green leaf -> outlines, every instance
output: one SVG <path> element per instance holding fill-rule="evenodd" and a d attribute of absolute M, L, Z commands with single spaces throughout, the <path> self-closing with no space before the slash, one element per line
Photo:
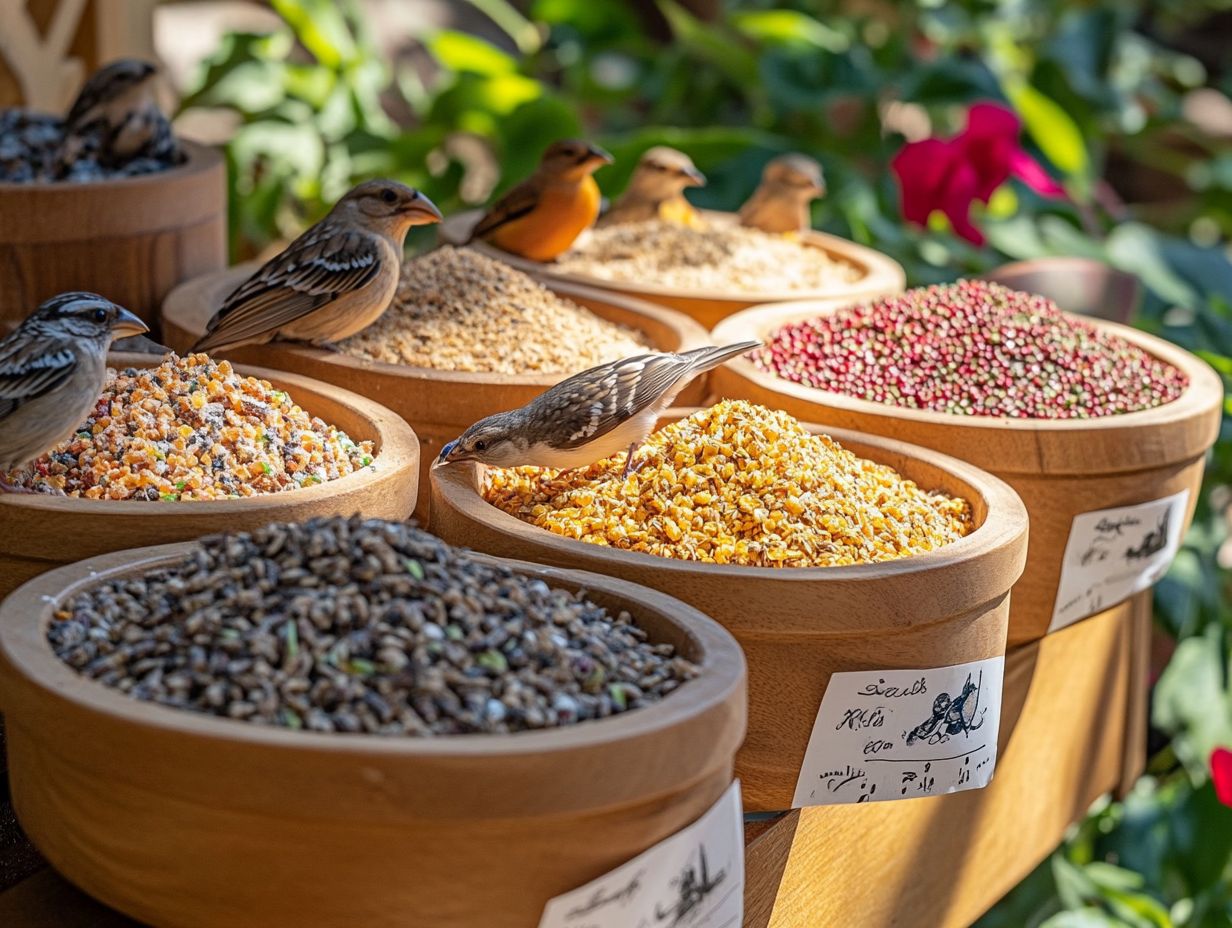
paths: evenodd
<path fill-rule="evenodd" d="M 1080 129 L 1061 106 L 1025 81 L 1007 81 L 1004 90 L 1023 120 L 1024 126 L 1035 143 L 1052 164 L 1062 171 L 1076 178 L 1086 177 L 1091 169 L 1086 146 Z"/>
<path fill-rule="evenodd" d="M 1226 655 L 1224 631 L 1216 625 L 1210 625 L 1202 635 L 1181 641 L 1156 686 L 1152 719 L 1157 726 L 1175 735 L 1173 748 L 1196 782 L 1206 779 L 1208 758 L 1215 746 L 1232 744 L 1232 695 L 1228 688 L 1232 668 Z"/>
<path fill-rule="evenodd" d="M 427 37 L 424 42 L 428 50 L 444 68 L 458 72 L 466 72 L 487 76 L 516 73 L 518 63 L 505 52 L 490 43 L 469 34 L 452 30 L 440 30 Z"/>
<path fill-rule="evenodd" d="M 298 40 L 313 57 L 325 67 L 336 69 L 344 63 L 356 57 L 356 43 L 342 11 L 344 5 L 330 0 L 271 0 L 271 4 L 275 10 L 293 29 Z"/>
<path fill-rule="evenodd" d="M 775 44 L 805 44 L 824 51 L 835 53 L 845 52 L 850 46 L 850 41 L 844 33 L 821 22 L 816 18 L 794 10 L 775 9 L 771 10 L 734 12 L 730 16 L 731 25 L 739 32 L 756 41 Z"/>

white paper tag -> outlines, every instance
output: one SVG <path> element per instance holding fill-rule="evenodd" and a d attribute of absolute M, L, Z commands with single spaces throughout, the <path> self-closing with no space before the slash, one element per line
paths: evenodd
<path fill-rule="evenodd" d="M 743 821 L 739 781 L 735 782 L 701 818 L 618 868 L 573 891 L 557 896 L 547 903 L 538 928 L 739 928 L 743 919 L 744 867 Z"/>
<path fill-rule="evenodd" d="M 1074 518 L 1064 554 L 1054 609 L 1049 631 L 1055 631 L 1085 617 L 1109 608 L 1158 581 L 1168 569 L 1179 547 L 1189 493 L 1187 489 L 1171 496 L 1140 504 L 1082 513 Z"/>
<path fill-rule="evenodd" d="M 831 675 L 814 725 L 795 790 L 793 807 L 892 800 L 921 797 L 984 787 L 990 782 L 995 767 L 1005 658 L 999 657 L 934 669 L 844 672 Z"/>

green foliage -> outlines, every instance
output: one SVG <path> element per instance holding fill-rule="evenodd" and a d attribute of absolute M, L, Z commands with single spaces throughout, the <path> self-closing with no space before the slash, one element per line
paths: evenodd
<path fill-rule="evenodd" d="M 610 0 L 472 0 L 508 37 L 502 48 L 471 35 L 445 30 L 418 35 L 427 68 L 383 64 L 353 1 L 273 0 L 284 25 L 272 35 L 229 35 L 208 62 L 185 106 L 222 107 L 238 116 L 240 127 L 228 149 L 234 248 L 244 255 L 318 217 L 343 190 L 360 178 L 385 174 L 419 186 L 448 213 L 504 188 L 529 172 L 548 140 L 583 133 L 609 147 L 618 161 L 597 176 L 608 196 L 621 190 L 640 151 L 661 143 L 687 150 L 711 181 L 693 196 L 699 205 L 733 209 L 753 189 L 764 162 L 775 153 L 799 149 L 820 158 L 830 190 L 814 210 L 815 225 L 885 251 L 903 264 L 913 285 L 980 273 L 1008 260 L 1050 255 L 1087 255 L 1140 275 L 1149 292 L 1138 323 L 1202 354 L 1232 387 L 1232 269 L 1225 246 L 1232 228 L 1232 146 L 1180 119 L 1183 95 L 1209 80 L 1201 62 L 1167 46 L 1178 30 L 1197 27 L 1228 0 L 1088 0 L 841 2 L 837 0 L 729 0 L 719 23 L 702 23 L 674 0 L 658 0 L 673 40 L 657 41 L 630 3 Z M 983 928 L 1137 926 L 1144 928 L 1232 928 L 1232 811 L 1217 804 L 1205 767 L 1212 746 L 1232 743 L 1232 611 L 1227 563 L 1232 468 L 1232 428 L 1225 421 L 1223 439 L 1212 454 L 1194 525 L 1172 570 L 1156 590 L 1159 624 L 1180 643 L 1156 690 L 1154 724 L 1168 741 L 1125 803 L 1103 802 L 1054 855 L 979 923 Z M 961 127 L 967 105 L 982 99 L 1010 103 L 1023 119 L 1028 148 L 1066 186 L 1071 201 L 1046 200 L 1013 183 L 1002 189 L 979 218 L 990 244 L 978 249 L 954 237 L 942 221 L 923 231 L 903 224 L 888 163 L 904 142 L 903 130 L 946 136 Z M 1232 90 L 1232 68 L 1223 62 L 1222 90 Z"/>

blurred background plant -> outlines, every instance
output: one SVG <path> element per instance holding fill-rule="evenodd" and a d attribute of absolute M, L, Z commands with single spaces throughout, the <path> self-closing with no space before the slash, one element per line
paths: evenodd
<path fill-rule="evenodd" d="M 618 163 L 597 176 L 607 194 L 620 191 L 640 150 L 663 143 L 686 150 L 711 180 L 694 198 L 699 205 L 732 209 L 751 191 L 768 157 L 799 149 L 822 160 L 830 191 L 815 208 L 814 225 L 885 251 L 903 264 L 913 285 L 984 272 L 1009 260 L 1051 255 L 1086 255 L 1139 275 L 1148 292 L 1136 323 L 1200 353 L 1232 384 L 1232 67 L 1232 0 L 914 0 L 726 0 L 523 0 L 472 0 L 430 4 L 441 27 L 424 28 L 423 4 L 270 0 L 277 19 L 268 31 L 229 33 L 190 80 L 183 115 L 224 114 L 235 124 L 230 143 L 232 244 L 237 259 L 300 230 L 357 179 L 384 174 L 421 187 L 447 212 L 476 205 L 528 173 L 548 140 L 581 132 L 613 151 Z M 1232 500 L 1232 446 L 1225 421 L 1193 529 L 1156 598 L 1161 650 L 1175 649 L 1155 688 L 1150 770 L 1124 802 L 1103 801 L 1057 852 L 981 922 L 982 928 L 1133 926 L 1232 927 L 1232 810 L 1219 804 L 1208 777 L 1211 749 L 1232 743 L 1232 688 L 1229 505 Z M 1046 198 L 1014 180 L 1001 187 L 975 217 L 987 240 L 981 248 L 956 236 L 939 212 L 921 229 L 903 222 L 889 162 L 907 141 L 955 134 L 977 101 L 999 101 L 1019 114 L 1028 151 L 1065 187 L 1066 198 Z"/>

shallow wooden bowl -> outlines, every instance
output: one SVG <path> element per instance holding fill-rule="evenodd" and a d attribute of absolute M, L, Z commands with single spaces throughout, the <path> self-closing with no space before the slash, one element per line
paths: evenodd
<path fill-rule="evenodd" d="M 125 179 L 84 183 L 0 183 L 0 332 L 22 320 L 42 301 L 58 293 L 73 290 L 96 291 L 135 312 L 154 329 L 162 300 L 177 283 L 226 266 L 226 171 L 221 153 L 204 146 L 184 141 L 189 160 L 180 166 L 164 172 Z"/>
<path fill-rule="evenodd" d="M 292 343 L 275 343 L 226 351 L 224 356 L 238 361 L 261 364 L 310 376 L 355 391 L 385 405 L 412 424 L 423 446 L 421 481 L 426 484 L 427 470 L 443 446 L 475 422 L 488 415 L 521 406 L 568 375 L 547 374 L 510 375 L 501 373 L 457 372 L 372 361 Z M 685 316 L 650 304 L 581 286 L 551 282 L 549 288 L 605 319 L 643 332 L 657 350 L 680 351 L 710 344 L 706 331 Z M 193 280 L 172 292 L 164 304 L 162 320 L 165 343 L 179 351 L 187 350 L 205 331 L 206 324 L 232 290 L 258 267 L 254 262 Z M 699 377 L 683 391 L 681 402 L 700 402 L 707 391 L 704 377 Z M 429 501 L 426 493 L 415 511 L 421 522 L 427 522 Z"/>
<path fill-rule="evenodd" d="M 860 269 L 863 275 L 856 281 L 823 291 L 793 290 L 748 292 L 744 293 L 732 290 L 708 290 L 660 285 L 653 282 L 612 281 L 590 275 L 554 272 L 552 264 L 533 261 L 503 251 L 483 242 L 475 242 L 472 247 L 549 282 L 583 285 L 666 306 L 684 313 L 708 329 L 712 329 L 723 319 L 750 306 L 809 298 L 856 298 L 903 291 L 906 274 L 896 261 L 873 249 L 830 234 L 810 230 L 802 236 L 803 243 L 819 249 Z M 450 216 L 439 227 L 440 240 L 455 245 L 465 243 L 483 211 L 473 210 Z M 701 215 L 721 220 L 731 220 L 735 214 L 703 210 Z"/>
<path fill-rule="evenodd" d="M 1068 312 L 1101 318 L 1120 323 L 1130 323 L 1142 299 L 1143 289 L 1140 278 L 1095 259 L 1072 256 L 1050 256 L 1005 264 L 985 274 L 983 278 L 1013 289 L 1043 295 Z"/>
<path fill-rule="evenodd" d="M 584 543 L 532 526 L 491 506 L 479 495 L 480 465 L 451 465 L 433 468 L 431 475 L 435 532 L 452 543 L 499 555 L 609 574 L 667 592 L 702 610 L 730 630 L 744 649 L 749 665 L 749 733 L 736 761 L 747 811 L 783 810 L 790 807 L 800 767 L 830 674 L 845 671 L 941 667 L 1004 655 L 1010 588 L 1023 569 L 1028 521 L 1022 503 L 1007 485 L 957 460 L 899 442 L 842 431 L 825 431 L 857 455 L 891 466 L 926 489 L 938 489 L 970 500 L 978 526 L 970 535 L 935 552 L 885 563 L 826 568 L 758 568 L 688 562 Z M 660 424 L 677 420 L 692 411 L 676 409 L 664 416 Z"/>
<path fill-rule="evenodd" d="M 0 580 L 0 599 L 30 578 L 58 566 L 113 551 L 147 545 L 189 540 L 217 531 L 250 529 L 275 521 L 301 521 L 314 516 L 360 514 L 399 520 L 408 517 L 416 504 L 419 482 L 419 443 L 412 429 L 395 414 L 365 397 L 308 378 L 242 365 L 238 372 L 268 380 L 309 413 L 345 431 L 354 441 L 374 441 L 373 466 L 339 479 L 286 492 L 236 499 L 175 502 L 79 499 L 39 494 L 0 494 Z M 113 353 L 108 360 L 113 367 L 155 367 L 161 359 L 153 355 Z"/>
<path fill-rule="evenodd" d="M 1047 633 L 1052 620 L 1064 554 L 1074 517 L 1082 513 L 1160 499 L 1187 489 L 1190 495 L 1183 525 L 1188 526 L 1196 504 L 1206 452 L 1218 435 L 1223 390 L 1216 374 L 1201 360 L 1169 342 L 1112 322 L 1088 318 L 1091 324 L 1128 340 L 1186 373 L 1191 384 L 1177 401 L 1149 410 L 1098 419 L 1058 421 L 956 416 L 935 412 L 896 408 L 795 384 L 758 370 L 751 361 L 738 358 L 716 373 L 711 382 L 715 395 L 748 400 L 786 410 L 799 418 L 909 441 L 966 460 L 1010 483 L 1026 503 L 1032 526 L 1027 567 L 1014 589 L 1009 636 L 1010 646 L 1035 640 Z M 833 312 L 848 304 L 838 300 L 759 307 L 733 317 L 715 330 L 716 339 L 764 338 L 783 325 Z"/>
<path fill-rule="evenodd" d="M 321 734 L 269 728 L 140 702 L 81 677 L 52 654 L 45 633 L 57 604 L 103 579 L 136 574 L 178 561 L 188 544 L 109 554 L 58 570 L 26 585 L 0 607 L 0 701 L 7 716 L 13 800 L 21 824 L 53 866 L 92 896 L 146 923 L 167 928 L 526 928 L 537 924 L 546 900 L 596 878 L 694 821 L 726 791 L 745 724 L 745 663 L 736 642 L 718 625 L 676 599 L 611 578 L 521 564 L 514 569 L 559 586 L 583 590 L 608 609 L 629 611 L 656 641 L 671 642 L 703 671 L 660 703 L 617 717 L 544 732 L 411 738 Z"/>

